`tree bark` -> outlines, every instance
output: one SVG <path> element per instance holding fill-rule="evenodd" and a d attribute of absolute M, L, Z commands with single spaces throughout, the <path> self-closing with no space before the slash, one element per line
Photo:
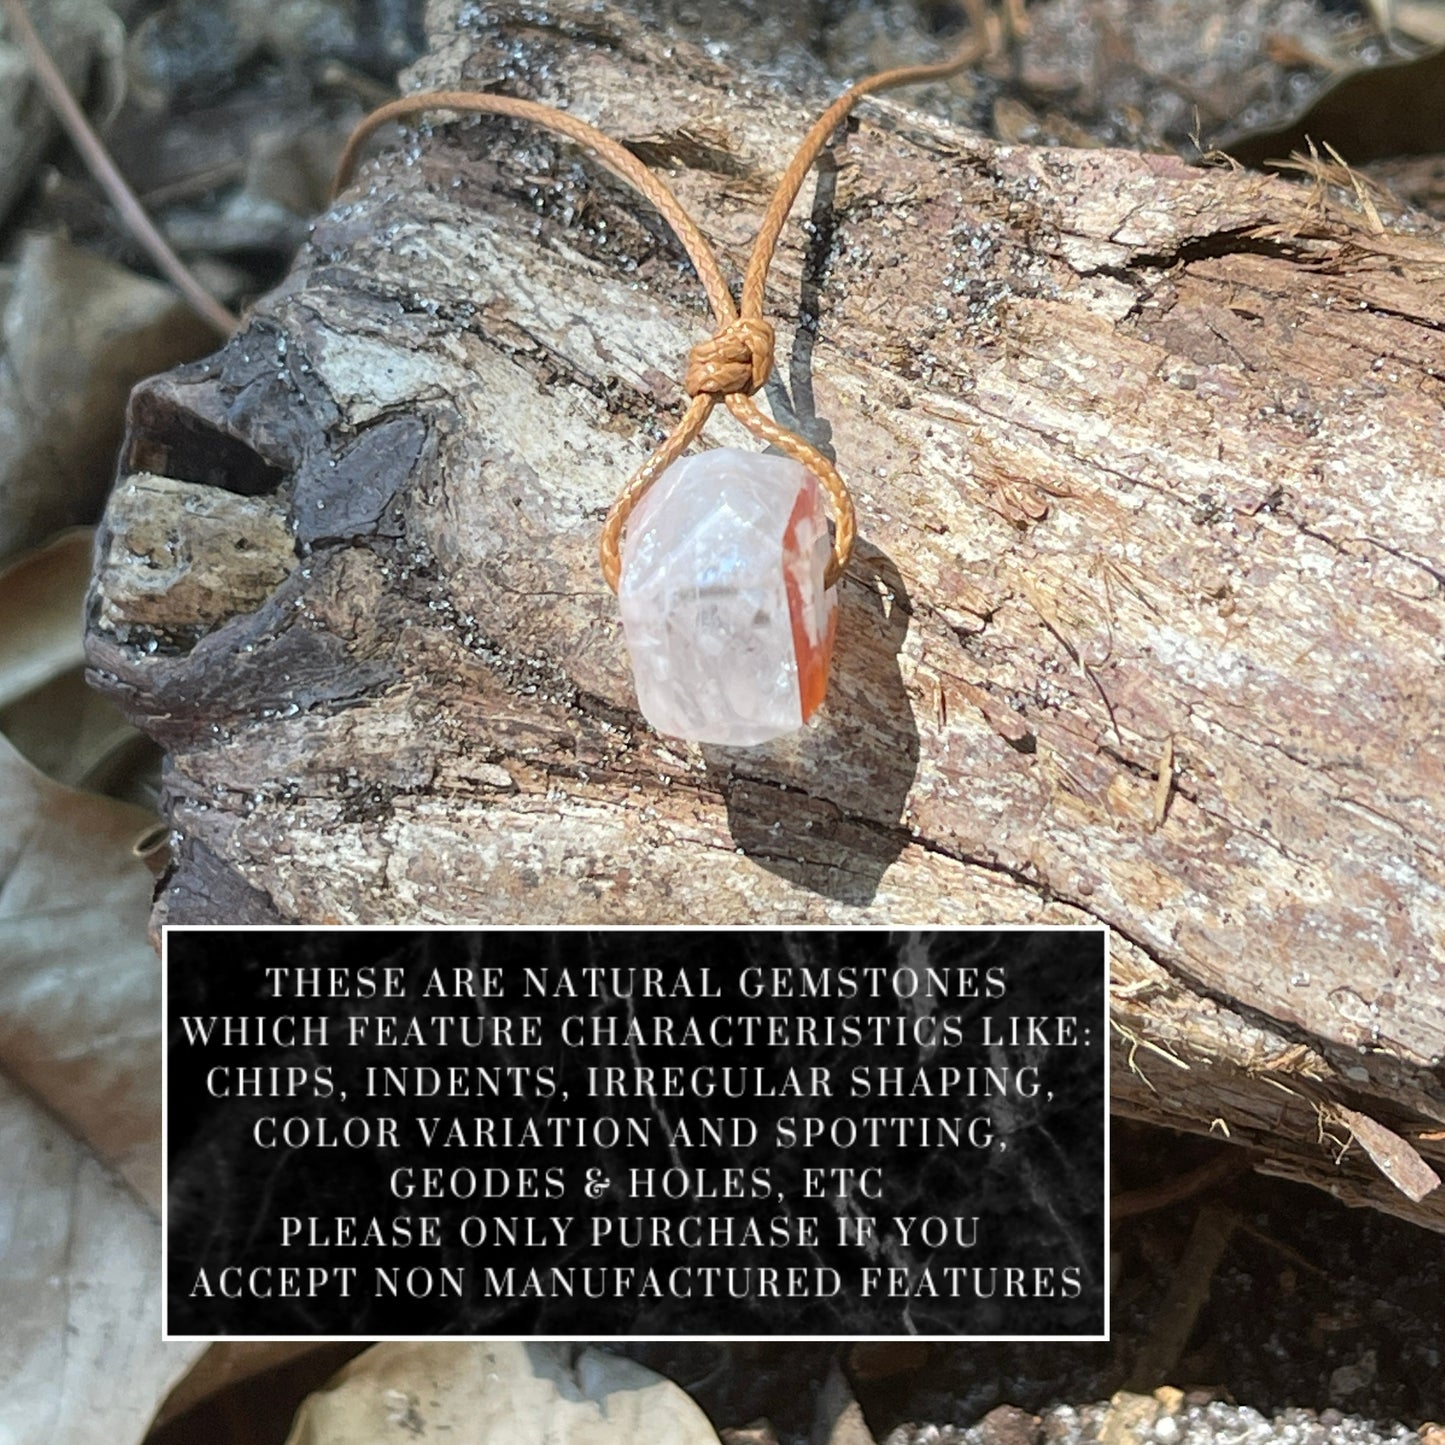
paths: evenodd
<path fill-rule="evenodd" d="M 318 226 L 291 276 L 220 353 L 140 387 L 101 546 L 88 640 L 95 679 L 168 749 L 165 804 L 175 834 L 156 921 L 1097 923 L 1111 928 L 1118 1111 L 1235 1139 L 1269 1168 L 1445 1228 L 1445 1189 L 1421 1194 L 1445 1154 L 1445 828 L 1443 821 L 1445 243 L 1420 219 L 1384 229 L 1343 202 L 1273 178 L 1156 155 L 1000 147 L 938 118 L 927 90 L 866 103 L 786 235 L 767 298 L 781 337 L 770 402 L 833 451 L 857 493 L 863 540 L 842 586 L 838 653 L 823 719 L 800 737 L 749 752 L 690 747 L 652 735 L 636 713 L 616 611 L 595 566 L 597 527 L 614 492 L 679 412 L 681 365 L 708 322 L 681 250 L 646 208 L 564 144 L 507 123 L 442 123 L 383 152 Z M 414 84 L 505 88 L 566 106 L 658 163 L 736 272 L 769 190 L 814 109 L 630 13 L 568 1 L 541 18 L 503 4 L 480 27 L 453 3 L 432 8 L 433 51 Z M 745 445 L 723 417 L 711 438 Z"/>

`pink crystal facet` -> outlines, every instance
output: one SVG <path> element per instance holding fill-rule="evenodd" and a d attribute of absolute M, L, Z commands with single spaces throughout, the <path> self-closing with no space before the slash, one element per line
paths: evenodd
<path fill-rule="evenodd" d="M 836 620 L 836 592 L 823 586 L 831 548 L 824 497 L 815 479 L 793 459 L 720 448 L 683 459 L 669 467 L 630 514 L 622 550 L 619 602 L 641 710 L 658 732 L 699 742 L 743 746 L 766 742 L 802 727 L 823 698 Z"/>

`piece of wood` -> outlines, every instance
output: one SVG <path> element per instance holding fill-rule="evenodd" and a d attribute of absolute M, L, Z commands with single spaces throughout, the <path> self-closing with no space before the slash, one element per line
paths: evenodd
<path fill-rule="evenodd" d="M 688 747 L 653 735 L 636 715 L 615 608 L 595 565 L 597 528 L 613 493 L 677 415 L 685 353 L 707 330 L 701 295 L 678 247 L 643 206 L 563 144 L 505 123 L 440 124 L 383 153 L 318 225 L 291 276 L 217 356 L 149 382 L 135 394 L 123 470 L 171 479 L 125 482 L 108 517 L 88 645 L 94 678 L 169 751 L 165 803 L 177 843 L 156 920 L 1108 923 L 1112 934 L 1117 1110 L 1251 1144 L 1266 1166 L 1442 1228 L 1445 1190 L 1412 1201 L 1338 1123 L 1354 1110 L 1439 1167 L 1445 1118 L 1444 871 L 1445 243 L 1424 221 L 1387 229 L 1306 186 L 1157 155 L 997 147 L 934 116 L 927 92 L 868 102 L 785 237 L 768 296 L 782 336 L 771 401 L 834 450 L 858 497 L 863 541 L 843 585 L 838 655 L 824 719 L 801 737 L 755 752 Z M 736 271 L 771 185 L 814 109 L 629 13 L 578 2 L 533 12 L 500 4 L 480 28 L 434 6 L 435 49 L 414 83 L 505 88 L 555 102 L 648 149 Z M 280 522 L 296 542 L 285 579 L 258 601 L 259 562 L 242 537 L 273 537 Z M 171 605 L 134 579 L 170 527 Z M 211 604 L 224 569 L 235 568 L 235 615 L 219 622 Z"/>

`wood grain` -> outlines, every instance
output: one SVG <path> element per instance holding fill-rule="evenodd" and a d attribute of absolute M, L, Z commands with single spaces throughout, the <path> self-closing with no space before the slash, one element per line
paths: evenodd
<path fill-rule="evenodd" d="M 706 328 L 703 301 L 678 247 L 640 205 L 562 145 L 501 123 L 439 124 L 383 153 L 318 225 L 291 275 L 215 358 L 148 383 L 134 397 L 124 470 L 167 477 L 174 524 L 229 490 L 283 523 L 296 545 L 284 579 L 255 601 L 256 560 L 218 542 L 199 566 L 236 569 L 235 613 L 221 622 L 178 577 L 168 617 L 124 578 L 155 546 L 117 492 L 88 639 L 94 678 L 169 750 L 166 803 L 177 841 L 157 920 L 1108 923 L 1113 935 L 1117 1110 L 1250 1143 L 1266 1166 L 1445 1228 L 1445 1190 L 1411 1201 L 1337 1122 L 1353 1109 L 1438 1166 L 1445 1157 L 1444 823 L 1445 243 L 1418 218 L 1387 229 L 1302 185 L 1156 155 L 997 146 L 931 116 L 927 92 L 867 103 L 786 235 L 769 294 L 781 341 L 771 401 L 834 451 L 859 500 L 862 542 L 842 586 L 838 660 L 821 724 L 791 741 L 749 752 L 689 747 L 654 736 L 636 715 L 614 603 L 595 567 L 596 530 L 611 496 L 681 408 L 680 367 Z M 769 188 L 812 109 L 629 13 L 564 2 L 543 22 L 502 4 L 483 27 L 438 4 L 417 85 L 498 85 L 562 105 L 649 150 L 736 271 Z"/>

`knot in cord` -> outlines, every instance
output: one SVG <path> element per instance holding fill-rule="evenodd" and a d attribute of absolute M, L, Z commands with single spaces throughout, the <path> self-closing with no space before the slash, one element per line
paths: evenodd
<path fill-rule="evenodd" d="M 846 485 L 833 463 L 806 439 L 762 413 L 750 397 L 765 385 L 774 365 L 774 330 L 761 316 L 768 271 L 782 231 L 805 177 L 844 119 L 864 96 L 892 87 L 942 79 L 984 58 L 993 43 L 982 32 L 971 33 L 954 57 L 940 64 L 908 67 L 878 73 L 853 85 L 819 116 L 780 179 L 755 238 L 741 292 L 741 317 L 712 247 L 676 196 L 630 149 L 574 115 L 540 103 L 493 93 L 431 91 L 400 97 L 369 113 L 351 134 L 339 162 L 334 194 L 350 182 L 363 142 L 382 125 L 434 110 L 506 116 L 541 126 L 588 149 L 608 170 L 643 194 L 679 237 L 706 291 L 721 329 L 691 352 L 684 385 L 691 400 L 685 414 L 654 453 L 623 486 L 604 522 L 599 550 L 604 577 L 615 593 L 620 579 L 620 538 L 633 506 L 660 475 L 697 439 L 719 399 L 755 436 L 801 464 L 819 481 L 831 500 L 836 529 L 826 585 L 833 586 L 845 568 L 856 538 L 854 507 Z M 0 0 L 0 6 L 14 9 L 14 0 Z"/>
<path fill-rule="evenodd" d="M 691 396 L 709 395 L 716 398 L 737 395 L 751 395 L 763 387 L 772 371 L 774 355 L 774 327 L 761 317 L 741 317 L 730 322 L 691 351 L 685 379 L 685 391 Z"/>

